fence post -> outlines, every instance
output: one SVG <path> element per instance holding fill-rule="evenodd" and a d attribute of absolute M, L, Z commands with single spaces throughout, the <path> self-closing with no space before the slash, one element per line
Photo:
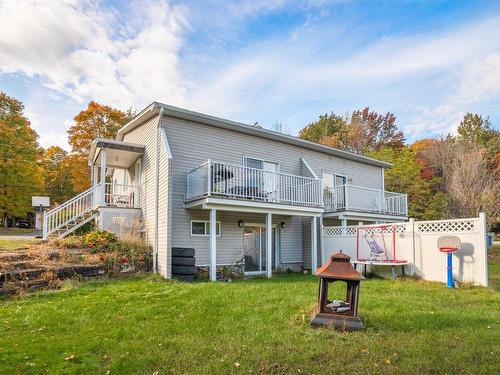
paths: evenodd
<path fill-rule="evenodd" d="M 46 240 L 47 238 L 47 213 L 44 209 L 43 214 L 42 231 L 42 236 L 43 240 Z"/>
<path fill-rule="evenodd" d="M 413 259 L 412 272 L 412 276 L 415 276 L 416 272 L 416 249 L 415 230 L 415 222 L 414 218 L 409 218 L 409 223 L 411 228 L 412 242 L 412 251 Z"/>
<path fill-rule="evenodd" d="M 480 247 L 482 254 L 484 257 L 484 263 L 483 261 L 484 267 L 483 272 L 484 278 L 481 285 L 488 286 L 488 278 L 487 245 L 487 225 L 486 214 L 483 212 L 479 212 L 479 228 L 481 241 L 480 243 Z"/>

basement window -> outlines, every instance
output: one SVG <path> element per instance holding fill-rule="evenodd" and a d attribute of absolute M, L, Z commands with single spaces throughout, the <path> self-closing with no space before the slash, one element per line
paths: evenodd
<path fill-rule="evenodd" d="M 210 222 L 208 221 L 193 221 L 195 220 L 191 221 L 191 236 L 209 236 L 210 232 Z M 221 222 L 217 220 L 216 225 L 216 236 L 219 237 L 221 236 Z"/>

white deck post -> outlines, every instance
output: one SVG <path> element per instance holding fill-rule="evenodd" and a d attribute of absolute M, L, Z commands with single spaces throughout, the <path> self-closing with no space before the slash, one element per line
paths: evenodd
<path fill-rule="evenodd" d="M 320 265 L 323 265 L 324 257 L 324 248 L 323 229 L 323 216 L 320 216 L 319 218 L 320 232 L 320 240 L 319 238 L 320 244 Z"/>
<path fill-rule="evenodd" d="M 311 222 L 311 273 L 315 275 L 316 274 L 317 264 L 317 221 L 316 217 L 313 216 Z"/>
<path fill-rule="evenodd" d="M 347 234 L 347 219 L 341 219 L 342 233 L 343 234 Z"/>
<path fill-rule="evenodd" d="M 141 176 L 141 172 L 142 164 L 141 160 L 138 160 L 135 165 L 134 180 L 136 192 L 135 193 L 135 198 L 134 205 L 136 208 L 140 208 L 140 196 Z"/>
<path fill-rule="evenodd" d="M 272 213 L 267 213 L 266 216 L 266 274 L 268 278 L 272 278 Z"/>
<path fill-rule="evenodd" d="M 94 207 L 98 205 L 98 202 L 99 198 L 97 193 L 98 177 L 98 167 L 94 165 L 92 165 L 92 181 L 93 193 L 93 197 L 92 206 Z"/>
<path fill-rule="evenodd" d="M 210 263 L 210 267 L 209 272 L 211 281 L 216 281 L 216 209 L 210 209 L 210 217 L 209 222 L 210 228 L 209 245 Z"/>
<path fill-rule="evenodd" d="M 101 149 L 101 162 L 100 181 L 101 185 L 100 194 L 99 204 L 102 206 L 106 206 L 105 201 L 106 179 L 106 166 L 107 158 L 106 149 Z"/>

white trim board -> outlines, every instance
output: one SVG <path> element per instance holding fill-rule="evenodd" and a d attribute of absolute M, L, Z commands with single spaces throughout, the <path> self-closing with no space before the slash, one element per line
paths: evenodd
<path fill-rule="evenodd" d="M 341 211 L 337 212 L 329 212 L 323 214 L 323 218 L 339 219 L 340 220 L 344 219 L 349 220 L 361 221 L 366 220 L 370 221 L 375 220 L 388 220 L 396 222 L 404 222 L 408 220 L 408 216 L 402 216 L 394 215 L 379 213 L 359 212 L 351 211 Z"/>
<path fill-rule="evenodd" d="M 188 208 L 215 209 L 223 211 L 248 212 L 257 213 L 271 213 L 275 215 L 296 216 L 312 216 L 319 217 L 324 212 L 324 208 L 304 207 L 251 201 L 236 200 L 219 198 L 206 197 L 200 199 L 185 203 L 183 207 Z"/>

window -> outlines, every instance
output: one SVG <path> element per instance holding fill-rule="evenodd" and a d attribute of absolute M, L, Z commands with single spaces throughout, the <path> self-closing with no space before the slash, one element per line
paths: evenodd
<path fill-rule="evenodd" d="M 267 171 L 275 172 L 279 172 L 279 163 L 256 158 L 248 157 L 244 156 L 243 158 L 243 162 L 244 166 L 257 169 L 261 169 Z"/>
<path fill-rule="evenodd" d="M 191 236 L 209 236 L 210 232 L 210 222 L 208 221 L 191 221 Z M 216 236 L 219 237 L 221 236 L 221 222 L 217 221 L 216 224 Z"/>

